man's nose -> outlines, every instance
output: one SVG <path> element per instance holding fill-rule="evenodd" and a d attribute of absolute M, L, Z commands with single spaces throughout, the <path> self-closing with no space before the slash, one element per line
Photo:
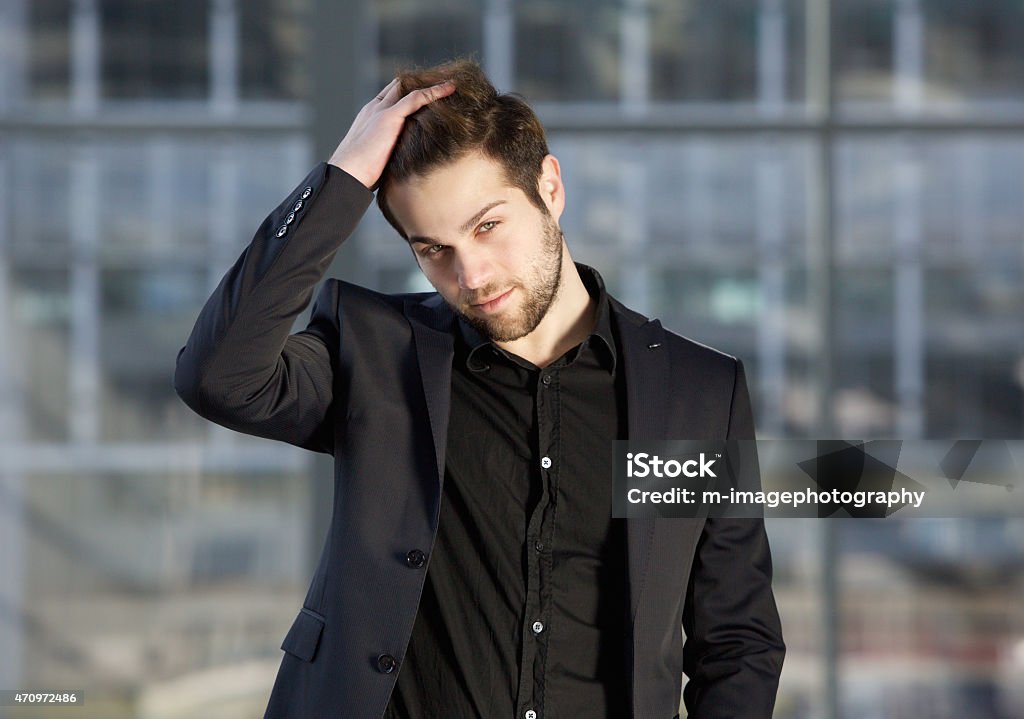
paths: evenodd
<path fill-rule="evenodd" d="M 492 276 L 490 260 L 482 253 L 461 251 L 456 254 L 456 270 L 460 289 L 469 290 L 475 290 L 485 287 L 491 280 Z"/>

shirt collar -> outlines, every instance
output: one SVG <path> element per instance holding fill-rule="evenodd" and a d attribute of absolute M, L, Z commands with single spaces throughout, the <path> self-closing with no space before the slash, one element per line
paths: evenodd
<path fill-rule="evenodd" d="M 590 295 L 597 300 L 597 314 L 594 328 L 588 337 L 591 345 L 605 347 L 604 351 L 596 350 L 600 360 L 609 373 L 614 374 L 617 362 L 617 350 L 610 317 L 610 305 L 604 281 L 599 272 L 594 268 L 579 262 L 574 262 L 583 283 Z M 467 351 L 465 356 L 466 366 L 473 371 L 481 371 L 489 367 L 484 354 L 489 346 L 501 354 L 509 354 L 482 335 L 462 317 L 458 316 L 458 328 Z M 590 340 L 597 337 L 597 341 Z"/>

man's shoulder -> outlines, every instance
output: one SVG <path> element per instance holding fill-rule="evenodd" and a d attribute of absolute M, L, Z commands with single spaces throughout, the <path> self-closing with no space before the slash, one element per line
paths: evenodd
<path fill-rule="evenodd" d="M 387 293 L 345 280 L 330 278 L 325 281 L 322 293 L 331 297 L 336 304 L 335 311 L 344 316 L 345 323 L 357 320 L 375 324 L 394 322 L 407 327 L 412 319 L 422 325 L 443 332 L 453 330 L 454 313 L 440 295 L 435 291 Z"/>
<path fill-rule="evenodd" d="M 336 278 L 328 278 L 324 283 L 334 283 L 339 295 L 349 301 L 370 303 L 390 307 L 400 312 L 410 304 L 423 306 L 426 310 L 441 309 L 438 305 L 443 305 L 439 294 L 435 291 L 392 293 L 381 292 L 356 283 Z"/>
<path fill-rule="evenodd" d="M 623 321 L 629 322 L 639 327 L 643 327 L 653 322 L 657 323 L 657 328 L 673 362 L 689 366 L 699 366 L 702 371 L 725 371 L 731 376 L 735 371 L 738 358 L 719 349 L 664 327 L 660 322 L 626 306 L 620 301 L 609 295 L 609 301 L 614 313 Z"/>

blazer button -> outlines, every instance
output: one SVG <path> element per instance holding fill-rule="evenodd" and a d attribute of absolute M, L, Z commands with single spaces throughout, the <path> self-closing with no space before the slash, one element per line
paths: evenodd
<path fill-rule="evenodd" d="M 303 191 L 301 195 L 301 199 L 306 199 L 310 196 L 312 192 L 312 188 L 308 186 L 303 190 Z"/>
<path fill-rule="evenodd" d="M 392 673 L 397 665 L 395 658 L 389 654 L 382 654 L 377 657 L 377 667 L 380 672 L 385 673 Z"/>
<path fill-rule="evenodd" d="M 424 566 L 426 558 L 426 555 L 420 550 L 414 549 L 409 551 L 406 557 L 406 562 L 409 567 L 416 568 L 420 568 Z"/>

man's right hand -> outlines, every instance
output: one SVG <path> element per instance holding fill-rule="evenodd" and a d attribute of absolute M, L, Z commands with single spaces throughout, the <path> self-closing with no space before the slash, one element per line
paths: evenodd
<path fill-rule="evenodd" d="M 455 88 L 451 81 L 412 91 L 401 98 L 398 97 L 399 87 L 396 77 L 373 99 L 360 110 L 347 133 L 330 158 L 329 163 L 338 167 L 362 182 L 371 191 L 376 190 L 379 179 L 402 130 L 406 117 L 427 104 L 450 94 Z"/>

